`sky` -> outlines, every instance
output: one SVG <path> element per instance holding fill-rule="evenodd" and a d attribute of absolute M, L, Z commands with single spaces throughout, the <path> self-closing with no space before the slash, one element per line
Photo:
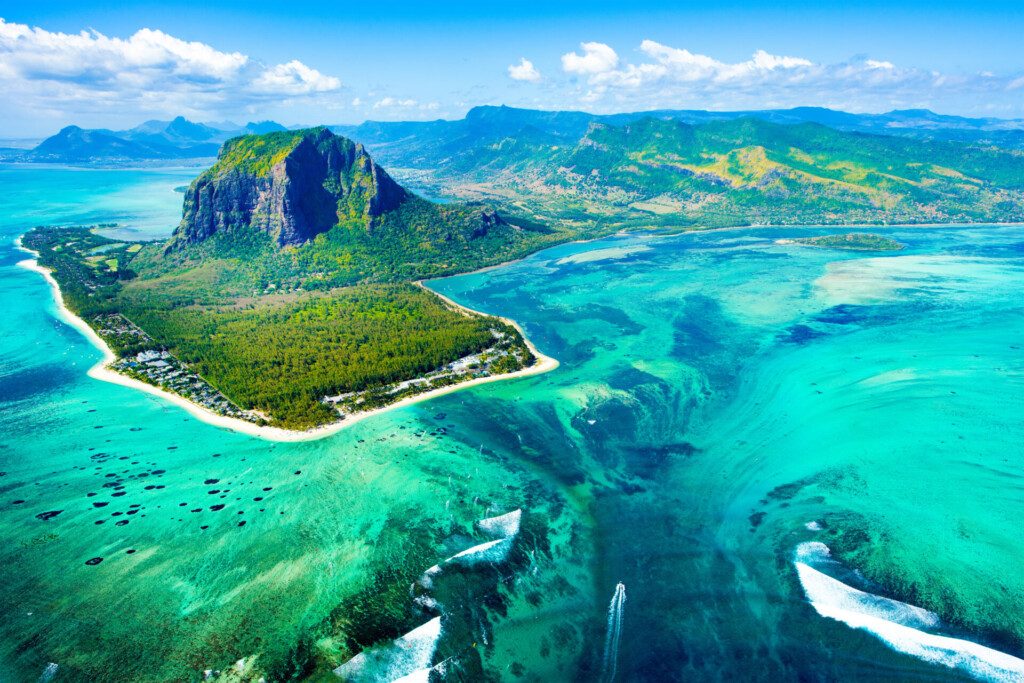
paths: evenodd
<path fill-rule="evenodd" d="M 860 113 L 924 107 L 941 113 L 1024 119 L 1024 2 L 817 1 L 777 2 L 725 0 L 694 2 L 516 1 L 368 2 L 287 0 L 234 2 L 113 2 L 109 0 L 32 2 L 0 0 L 0 137 L 43 137 L 66 125 L 125 129 L 148 119 L 168 119 L 180 114 L 197 121 L 239 122 L 273 119 L 289 125 L 356 123 L 366 120 L 417 120 L 460 117 L 474 105 L 497 104 L 542 109 L 575 109 L 602 113 L 656 109 L 732 110 L 822 106 Z"/>

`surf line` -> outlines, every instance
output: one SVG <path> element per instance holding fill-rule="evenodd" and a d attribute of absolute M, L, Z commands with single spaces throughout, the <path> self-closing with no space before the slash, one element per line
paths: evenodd
<path fill-rule="evenodd" d="M 616 587 L 608 609 L 607 624 L 602 667 L 601 680 L 609 683 L 614 680 L 617 673 L 619 648 L 621 635 L 623 614 L 626 598 L 625 585 L 620 582 Z"/>
<path fill-rule="evenodd" d="M 974 642 L 943 634 L 944 626 L 938 615 L 923 608 L 860 590 L 838 580 L 822 570 L 843 568 L 832 556 L 829 548 L 821 542 L 804 542 L 796 548 L 795 568 L 807 599 L 818 614 L 844 623 L 852 628 L 865 630 L 896 651 L 930 663 L 961 671 L 978 680 L 1010 683 L 1024 680 L 1024 660 Z"/>

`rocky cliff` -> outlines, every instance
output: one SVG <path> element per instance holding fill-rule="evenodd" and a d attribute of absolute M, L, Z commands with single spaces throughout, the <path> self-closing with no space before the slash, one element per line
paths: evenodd
<path fill-rule="evenodd" d="M 400 207 L 411 196 L 370 158 L 362 146 L 321 127 L 298 131 L 286 131 L 235 138 L 225 143 L 214 166 L 194 180 L 185 195 L 183 217 L 166 249 L 171 250 L 200 242 L 219 232 L 250 228 L 269 233 L 280 247 L 300 245 L 339 224 L 372 232 L 379 218 Z"/>

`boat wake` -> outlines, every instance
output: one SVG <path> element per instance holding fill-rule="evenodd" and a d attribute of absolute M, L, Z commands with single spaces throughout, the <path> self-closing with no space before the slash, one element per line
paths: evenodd
<path fill-rule="evenodd" d="M 894 650 L 928 662 L 959 670 L 983 681 L 1024 681 L 1024 660 L 971 641 L 931 632 L 944 626 L 937 614 L 919 607 L 859 590 L 827 574 L 824 570 L 840 573 L 846 571 L 840 563 L 832 559 L 829 548 L 821 542 L 804 542 L 797 547 L 795 565 L 805 595 L 818 614 L 844 623 L 851 627 L 869 632 Z"/>
<path fill-rule="evenodd" d="M 621 636 L 623 612 L 626 599 L 625 587 L 623 583 L 618 583 L 609 606 L 602 668 L 601 680 L 609 683 L 614 680 L 617 673 L 619 647 Z"/>

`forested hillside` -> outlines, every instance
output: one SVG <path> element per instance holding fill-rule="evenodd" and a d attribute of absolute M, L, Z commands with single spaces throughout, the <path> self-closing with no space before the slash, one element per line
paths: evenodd
<path fill-rule="evenodd" d="M 410 194 L 379 168 L 361 147 L 322 128 L 245 137 L 226 142 L 217 164 L 194 181 L 187 192 L 182 223 L 167 244 L 117 242 L 86 228 L 36 228 L 25 235 L 24 245 L 39 252 L 41 264 L 53 270 L 69 307 L 92 325 L 118 355 L 117 370 L 180 394 L 215 411 L 287 428 L 306 428 L 332 422 L 347 414 L 391 403 L 405 396 L 478 377 L 515 371 L 536 362 L 517 329 L 498 319 L 459 310 L 410 281 L 469 269 L 513 258 L 567 236 L 529 221 L 507 218 L 485 205 L 437 205 Z"/>
<path fill-rule="evenodd" d="M 459 198 L 492 201 L 556 225 L 572 221 L 596 229 L 607 227 L 707 227 L 755 224 L 816 224 L 1018 221 L 1024 219 L 1024 151 L 971 142 L 842 131 L 816 123 L 775 123 L 762 116 L 686 123 L 669 112 L 657 116 L 617 115 L 608 117 L 492 109 L 468 118 L 460 128 L 427 123 L 421 133 L 410 127 L 400 136 L 377 144 L 389 160 L 429 189 Z M 365 128 L 372 140 L 398 130 Z M 511 124 L 505 133 L 493 123 L 496 118 Z"/>

